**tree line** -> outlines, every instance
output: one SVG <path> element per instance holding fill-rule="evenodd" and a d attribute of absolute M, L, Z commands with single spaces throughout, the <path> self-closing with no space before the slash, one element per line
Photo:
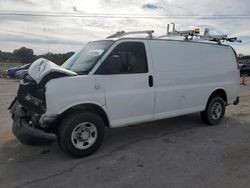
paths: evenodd
<path fill-rule="evenodd" d="M 243 59 L 241 60 L 250 59 L 250 55 L 239 54 L 238 57 L 240 60 Z"/>
<path fill-rule="evenodd" d="M 74 54 L 74 52 L 70 52 L 64 53 L 55 54 L 50 52 L 42 55 L 35 55 L 33 49 L 23 47 L 20 48 L 15 50 L 11 53 L 12 52 L 2 52 L 0 49 L 0 62 L 14 63 L 18 62 L 24 64 L 31 63 L 37 59 L 40 58 L 45 58 L 59 65 L 63 64 L 66 60 Z M 238 58 L 241 59 L 250 59 L 250 55 L 248 55 L 238 54 Z"/>
<path fill-rule="evenodd" d="M 63 64 L 66 60 L 74 54 L 74 52 L 60 53 L 57 54 L 51 53 L 50 52 L 45 54 L 39 55 L 35 55 L 33 49 L 23 47 L 20 48 L 15 50 L 11 53 L 12 52 L 2 52 L 0 49 L 0 62 L 13 63 L 19 62 L 20 63 L 24 64 L 31 63 L 37 59 L 40 58 L 45 58 L 59 65 Z"/>

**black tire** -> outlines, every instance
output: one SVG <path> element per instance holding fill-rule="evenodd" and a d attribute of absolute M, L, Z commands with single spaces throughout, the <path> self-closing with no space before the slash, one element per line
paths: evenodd
<path fill-rule="evenodd" d="M 60 126 L 58 134 L 58 138 L 59 144 L 63 150 L 64 151 L 69 154 L 75 157 L 84 157 L 89 155 L 93 153 L 99 148 L 103 141 L 105 130 L 104 120 L 94 113 L 87 111 L 77 111 L 79 112 L 74 112 L 66 117 L 62 122 Z M 78 130 L 80 129 L 79 126 L 81 124 L 86 124 L 86 129 L 88 124 L 90 124 L 93 130 L 94 126 L 95 128 L 96 133 L 95 139 L 90 146 L 91 147 L 85 148 L 80 148 L 82 149 L 77 148 L 76 143 L 72 139 L 72 135 L 78 134 L 78 135 L 82 133 L 75 133 L 78 126 Z M 89 144 L 88 141 L 82 141 L 82 140 L 78 142 L 84 142 L 82 147 L 85 147 L 85 143 Z M 89 138 L 91 137 L 92 139 L 92 133 L 88 132 Z"/>
<path fill-rule="evenodd" d="M 202 111 L 201 114 L 201 118 L 206 124 L 211 125 L 216 125 L 220 123 L 223 118 L 225 114 L 225 102 L 223 98 L 219 96 L 215 96 L 211 98 L 210 98 L 207 104 L 205 111 Z M 217 114 L 215 111 L 215 113 L 213 112 L 215 107 L 216 106 L 220 106 L 220 113 Z"/>

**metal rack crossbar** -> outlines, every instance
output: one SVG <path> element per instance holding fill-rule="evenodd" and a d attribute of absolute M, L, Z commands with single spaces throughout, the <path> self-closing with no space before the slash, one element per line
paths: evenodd
<path fill-rule="evenodd" d="M 132 32 L 119 31 L 105 38 L 118 38 L 122 37 L 126 35 L 137 34 L 147 34 L 148 36 L 148 38 L 153 38 L 153 36 L 154 30 L 147 30 L 143 31 L 130 31 Z"/>

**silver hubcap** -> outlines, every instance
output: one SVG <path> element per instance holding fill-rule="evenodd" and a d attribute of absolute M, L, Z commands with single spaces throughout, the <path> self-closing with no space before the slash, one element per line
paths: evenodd
<path fill-rule="evenodd" d="M 78 149 L 86 149 L 92 146 L 95 142 L 97 138 L 97 130 L 94 124 L 93 124 L 89 122 L 85 122 L 76 126 L 72 132 L 71 137 L 72 144 Z"/>
<path fill-rule="evenodd" d="M 221 103 L 217 102 L 215 102 L 212 106 L 211 110 L 212 114 L 212 118 L 216 120 L 219 119 L 222 113 L 222 107 Z"/>

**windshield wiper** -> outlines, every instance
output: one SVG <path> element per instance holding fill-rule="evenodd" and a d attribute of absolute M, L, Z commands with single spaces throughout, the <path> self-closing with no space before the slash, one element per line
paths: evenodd
<path fill-rule="evenodd" d="M 88 74 L 88 71 L 83 71 L 71 70 L 71 71 L 75 72 L 80 75 L 84 75 Z"/>

